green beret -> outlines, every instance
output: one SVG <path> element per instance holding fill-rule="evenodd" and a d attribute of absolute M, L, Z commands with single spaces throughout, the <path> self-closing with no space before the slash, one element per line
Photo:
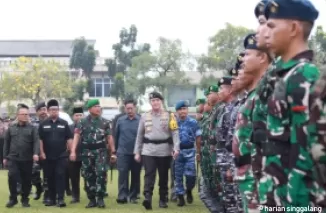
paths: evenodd
<path fill-rule="evenodd" d="M 214 92 L 218 92 L 219 90 L 219 88 L 217 84 L 215 85 L 211 85 L 208 89 L 208 91 L 209 93 Z"/>
<path fill-rule="evenodd" d="M 90 99 L 89 101 L 88 99 L 87 106 L 88 109 L 94 106 L 99 105 L 100 105 L 100 103 L 98 99 Z"/>
<path fill-rule="evenodd" d="M 206 89 L 204 91 L 204 96 L 208 96 L 209 95 L 209 91 L 210 90 Z"/>
<path fill-rule="evenodd" d="M 202 98 L 201 99 L 197 99 L 196 104 L 197 106 L 201 104 L 205 104 L 206 103 L 206 99 Z"/>
<path fill-rule="evenodd" d="M 273 0 L 268 3 L 265 8 L 264 14 L 267 19 L 281 19 L 294 20 L 312 22 L 312 23 L 318 18 L 319 14 L 318 10 L 315 7 L 309 0 Z"/>

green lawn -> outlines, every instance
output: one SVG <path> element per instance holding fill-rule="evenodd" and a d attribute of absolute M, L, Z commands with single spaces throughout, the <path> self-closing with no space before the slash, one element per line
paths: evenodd
<path fill-rule="evenodd" d="M 88 201 L 84 192 L 82 190 L 81 200 L 81 204 L 69 204 L 71 197 L 66 197 L 66 202 L 68 205 L 67 207 L 62 209 L 55 207 L 45 207 L 40 201 L 35 201 L 31 198 L 31 208 L 22 208 L 20 204 L 17 204 L 13 209 L 8 209 L 4 206 L 8 200 L 8 196 L 9 192 L 7 182 L 7 171 L 2 170 L 0 173 L 0 180 L 1 184 L 0 189 L 0 213 L 66 213 L 77 213 L 92 212 L 92 213 L 105 211 L 112 213 L 121 213 L 130 212 L 135 213 L 142 212 L 146 212 L 141 204 L 143 196 L 138 204 L 132 204 L 118 205 L 116 202 L 118 188 L 117 185 L 117 173 L 115 170 L 112 183 L 111 184 L 109 179 L 108 188 L 109 198 L 105 199 L 107 206 L 105 210 L 96 208 L 90 209 L 85 209 L 85 205 L 86 205 Z M 181 208 L 175 205 L 177 203 L 169 203 L 169 209 L 162 209 L 158 208 L 158 187 L 156 184 L 153 199 L 153 210 L 156 212 L 169 212 L 173 213 L 186 212 L 199 212 L 204 213 L 208 211 L 203 205 L 198 196 L 197 192 L 197 188 L 194 189 L 194 203 Z M 110 174 L 108 176 L 110 179 Z"/>

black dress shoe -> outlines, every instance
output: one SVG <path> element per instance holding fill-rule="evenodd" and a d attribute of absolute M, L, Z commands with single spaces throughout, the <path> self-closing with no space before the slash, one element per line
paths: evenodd
<path fill-rule="evenodd" d="M 142 204 L 145 208 L 147 210 L 152 210 L 152 204 L 151 200 L 145 199 Z"/>
<path fill-rule="evenodd" d="M 80 199 L 79 198 L 75 198 L 73 197 L 70 203 L 73 204 L 81 202 L 80 201 Z"/>
<path fill-rule="evenodd" d="M 167 208 L 168 206 L 166 201 L 160 200 L 159 203 L 159 207 L 162 208 Z"/>
<path fill-rule="evenodd" d="M 92 208 L 97 207 L 97 204 L 95 199 L 91 199 L 93 200 L 90 200 L 86 207 L 87 208 Z"/>
<path fill-rule="evenodd" d="M 45 206 L 55 206 L 56 204 L 56 202 L 52 200 L 48 200 L 46 201 L 45 202 Z"/>
<path fill-rule="evenodd" d="M 105 208 L 105 204 L 103 198 L 99 198 L 97 201 L 97 207 L 100 208 Z"/>
<path fill-rule="evenodd" d="M 17 200 L 9 200 L 6 205 L 7 208 L 11 208 L 15 206 L 18 202 Z"/>
<path fill-rule="evenodd" d="M 187 203 L 191 204 L 192 202 L 193 204 L 193 196 L 191 190 L 187 190 Z"/>
<path fill-rule="evenodd" d="M 127 199 L 126 198 L 122 199 L 118 199 L 120 198 L 116 199 L 116 202 L 119 204 L 126 204 L 127 203 Z"/>
<path fill-rule="evenodd" d="M 32 199 L 36 200 L 39 200 L 43 192 L 43 190 L 37 190 L 35 194 L 34 193 L 34 198 Z"/>
<path fill-rule="evenodd" d="M 56 206 L 61 208 L 62 207 L 66 207 L 66 202 L 65 204 L 64 200 L 58 200 L 57 205 Z"/>
<path fill-rule="evenodd" d="M 29 201 L 28 200 L 24 200 L 20 203 L 22 203 L 22 207 L 28 208 L 29 207 L 30 207 Z"/>

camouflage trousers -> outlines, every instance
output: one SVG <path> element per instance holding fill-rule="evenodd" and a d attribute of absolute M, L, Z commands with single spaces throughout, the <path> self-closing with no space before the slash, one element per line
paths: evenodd
<path fill-rule="evenodd" d="M 97 155 L 93 156 L 83 156 L 82 159 L 82 163 L 81 172 L 85 182 L 85 188 L 87 195 L 88 199 L 94 199 L 95 197 L 99 198 L 103 198 L 105 196 L 107 181 L 107 165 L 106 161 L 108 156 L 106 152 L 101 152 Z"/>
<path fill-rule="evenodd" d="M 208 210 L 212 213 L 218 213 L 223 212 L 223 208 L 218 199 L 216 199 L 216 195 L 215 197 L 206 185 L 203 177 L 201 177 L 199 181 L 198 189 L 200 198 Z"/>
<path fill-rule="evenodd" d="M 184 195 L 185 191 L 183 182 L 183 178 L 185 175 L 186 183 L 186 190 L 191 190 L 195 187 L 196 181 L 196 167 L 195 160 L 196 150 L 194 149 L 182 149 L 184 150 L 180 150 L 180 152 L 176 160 L 175 161 L 174 169 L 175 179 L 175 191 L 176 195 Z"/>
<path fill-rule="evenodd" d="M 239 192 L 239 187 L 237 183 L 232 181 L 232 177 L 234 177 L 235 173 L 234 156 L 225 149 L 217 149 L 216 152 L 216 169 L 218 174 L 218 178 L 221 186 L 222 194 L 222 198 L 221 196 L 223 207 L 224 205 L 224 212 L 229 213 L 235 213 L 242 212 L 242 200 L 241 196 Z M 230 172 L 230 176 L 228 179 L 227 175 L 227 172 Z"/>
<path fill-rule="evenodd" d="M 244 212 L 248 213 L 248 205 L 251 204 L 256 204 L 258 203 L 257 198 L 256 186 L 255 181 L 251 168 L 249 166 L 249 168 L 245 173 L 245 174 L 241 176 L 237 175 L 236 178 L 236 180 L 239 186 L 239 190 L 241 194 L 242 198 L 242 201 Z"/>

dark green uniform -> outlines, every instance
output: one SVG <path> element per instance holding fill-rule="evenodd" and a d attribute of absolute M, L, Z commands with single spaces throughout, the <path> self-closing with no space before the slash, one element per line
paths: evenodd
<path fill-rule="evenodd" d="M 75 132 L 81 135 L 81 146 L 82 166 L 81 170 L 86 184 L 86 189 L 87 195 L 89 199 L 93 199 L 96 197 L 102 199 L 106 191 L 107 175 L 107 162 L 108 154 L 106 146 L 106 138 L 111 134 L 109 122 L 101 117 L 94 118 L 89 115 L 81 120 L 77 125 Z"/>

